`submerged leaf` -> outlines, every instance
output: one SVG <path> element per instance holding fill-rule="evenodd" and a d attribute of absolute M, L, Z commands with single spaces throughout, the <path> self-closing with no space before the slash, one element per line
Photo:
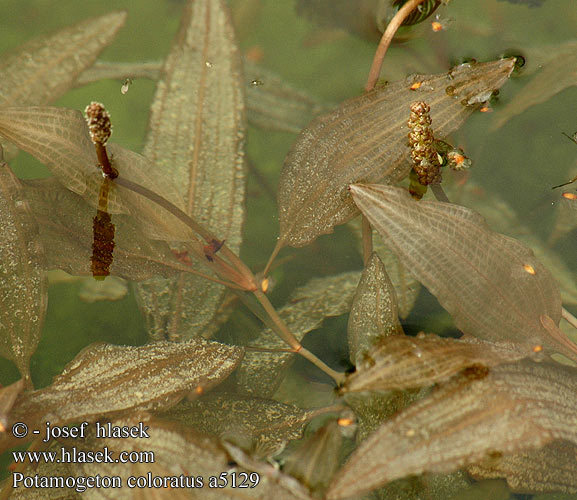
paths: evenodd
<path fill-rule="evenodd" d="M 393 284 L 397 301 L 398 314 L 400 318 L 405 319 L 413 309 L 421 288 L 420 284 L 393 251 L 386 246 L 384 241 L 377 232 L 373 230 L 372 235 L 373 249 L 383 263 L 389 277 Z M 356 219 L 347 224 L 359 241 L 359 250 L 362 256 L 362 236 L 360 220 Z"/>
<path fill-rule="evenodd" d="M 92 219 L 96 211 L 87 205 L 79 196 L 67 190 L 54 178 L 22 181 L 23 186 L 21 196 L 28 204 L 39 228 L 38 238 L 44 250 L 45 256 L 44 269 L 61 269 L 73 275 L 85 275 L 90 273 L 93 237 L 92 230 Z M 180 271 L 190 270 L 190 266 L 178 261 L 165 242 L 148 239 L 134 220 L 128 216 L 116 215 L 113 220 L 117 228 L 115 241 L 114 258 L 111 268 L 112 275 L 119 276 L 129 280 L 139 281 L 154 276 L 171 276 Z"/>
<path fill-rule="evenodd" d="M 325 318 L 344 314 L 349 311 L 360 276 L 360 272 L 348 272 L 333 276 L 314 279 L 294 292 L 289 299 L 287 304 L 279 310 L 279 314 L 295 337 L 301 341 L 305 334 L 319 327 Z M 259 397 L 271 397 L 278 387 L 284 375 L 284 371 L 294 359 L 294 353 L 256 352 L 247 351 L 244 359 L 237 373 L 238 385 L 242 392 Z M 256 346 L 271 349 L 285 349 L 286 345 L 270 329 L 266 328 L 250 343 Z"/>
<path fill-rule="evenodd" d="M 243 356 L 243 348 L 199 340 L 182 343 L 158 342 L 139 347 L 94 344 L 84 349 L 49 386 L 43 389 L 23 394 L 16 402 L 12 415 L 13 421 L 23 421 L 33 425 L 39 425 L 47 420 L 56 425 L 82 420 L 93 421 L 102 416 L 109 416 L 136 410 L 162 410 L 174 405 L 187 394 L 202 394 L 225 379 L 236 368 Z M 9 438 L 4 436 L 1 444 L 5 445 Z"/>
<path fill-rule="evenodd" d="M 98 207 L 99 194 L 102 183 L 102 175 L 85 120 L 79 111 L 70 109 L 50 107 L 9 107 L 0 109 L 0 134 L 44 163 L 65 187 L 84 198 L 94 208 Z M 151 236 L 160 239 L 180 241 L 187 241 L 194 238 L 189 228 L 153 202 L 112 182 L 108 200 L 108 210 L 111 214 L 126 213 L 131 214 L 144 225 Z M 112 164 L 119 171 L 120 176 L 133 181 L 153 191 L 167 199 L 180 208 L 184 207 L 184 203 L 173 185 L 155 171 L 149 160 L 138 154 L 114 144 L 108 143 L 107 148 L 112 159 Z"/>
<path fill-rule="evenodd" d="M 362 363 L 357 366 L 357 371 L 348 378 L 343 388 L 344 392 L 403 390 L 410 388 L 425 387 L 446 379 L 471 366 L 482 366 L 489 367 L 523 358 L 527 355 L 515 348 L 515 344 L 498 344 L 480 341 L 472 338 L 468 340 L 460 340 L 449 338 L 443 338 L 433 335 L 420 334 L 416 337 L 397 335 L 385 338 L 373 348 Z"/>
<path fill-rule="evenodd" d="M 33 40 L 24 45 L 0 63 L 0 105 L 3 106 L 47 104 L 55 100 L 66 92 L 74 83 L 76 78 L 95 61 L 98 55 L 112 40 L 126 20 L 126 12 L 114 12 L 104 16 L 88 19 L 49 36 Z"/>
<path fill-rule="evenodd" d="M 229 440 L 245 442 L 253 447 L 256 457 L 266 457 L 273 456 L 283 449 L 287 442 L 301 437 L 305 425 L 317 412 L 300 408 L 270 400 L 227 394 L 210 394 L 195 401 L 184 401 L 172 408 L 161 416 L 175 419 L 189 426 L 202 433 L 225 438 Z"/>
<path fill-rule="evenodd" d="M 560 256 L 554 251 L 543 243 L 523 221 L 506 201 L 494 193 L 489 193 L 473 182 L 469 181 L 457 189 L 446 191 L 452 201 L 473 209 L 481 214 L 488 222 L 492 230 L 520 240 L 526 244 L 533 252 L 537 258 L 553 275 L 559 285 L 563 304 L 577 304 L 577 285 L 569 268 Z M 577 205 L 576 200 L 560 196 L 557 206 L 561 209 L 567 209 L 574 221 L 573 229 L 577 224 Z M 453 191 L 456 196 L 451 196 Z"/>
<path fill-rule="evenodd" d="M 280 233 L 278 245 L 304 246 L 320 235 L 332 232 L 333 226 L 344 223 L 357 213 L 357 209 L 347 191 L 348 185 L 355 182 L 375 182 L 386 177 L 391 183 L 406 176 L 410 169 L 407 141 L 407 122 L 410 104 L 417 100 L 426 101 L 431 107 L 432 124 L 436 137 L 441 139 L 461 125 L 469 115 L 490 98 L 492 92 L 503 85 L 514 68 L 514 58 L 482 64 L 465 64 L 439 75 L 417 75 L 405 81 L 388 84 L 359 97 L 348 100 L 335 110 L 317 118 L 300 134 L 287 157 L 280 178 L 278 199 L 279 205 Z M 411 90 L 411 84 L 420 82 L 419 90 Z"/>
<path fill-rule="evenodd" d="M 557 326 L 561 316 L 561 300 L 557 284 L 549 272 L 523 244 L 513 239 L 491 231 L 481 216 L 467 208 L 452 204 L 413 200 L 407 192 L 399 188 L 374 185 L 353 185 L 351 189 L 355 202 L 391 247 L 404 261 L 419 280 L 436 296 L 440 303 L 452 316 L 456 325 L 463 333 L 487 340 L 503 341 L 508 340 L 525 345 L 527 353 L 544 348 L 555 350 L 569 357 L 576 358 L 577 347 L 572 349 L 554 339 L 541 323 L 541 315 L 548 315 Z"/>
<path fill-rule="evenodd" d="M 158 171 L 178 188 L 178 193 L 184 201 L 184 211 L 217 235 L 235 252 L 239 250 L 244 212 L 245 185 L 243 163 L 244 125 L 244 107 L 240 55 L 235 41 L 226 6 L 221 0 L 190 0 L 186 5 L 178 35 L 164 66 L 153 103 L 144 153 L 154 164 L 148 166 L 150 175 Z M 206 335 L 206 328 L 214 319 L 225 293 L 224 287 L 196 276 L 182 275 L 172 280 L 154 280 L 137 286 L 140 297 L 139 303 L 146 317 L 152 337 L 176 339 Z"/>
<path fill-rule="evenodd" d="M 300 442 L 297 448 L 286 457 L 283 471 L 299 480 L 313 492 L 321 493 L 325 490 L 338 468 L 340 463 L 344 437 L 351 437 L 355 432 L 348 432 L 355 425 L 352 412 L 348 408 L 347 415 L 331 419 L 313 434 Z"/>
<path fill-rule="evenodd" d="M 24 390 L 25 386 L 24 379 L 21 378 L 16 382 L 0 389 L 0 432 L 5 432 L 8 427 L 8 423 L 13 406 L 19 394 Z"/>
<path fill-rule="evenodd" d="M 504 477 L 512 491 L 522 493 L 554 492 L 577 493 L 577 448 L 575 444 L 564 441 L 555 441 L 539 449 L 535 450 L 528 450 L 517 454 L 493 457 L 468 467 L 467 470 L 475 479 L 498 478 Z"/>
<path fill-rule="evenodd" d="M 577 369 L 552 363 L 538 363 L 526 361 L 502 365 L 489 369 L 478 366 L 469 367 L 427 398 L 414 404 L 384 424 L 355 450 L 328 490 L 327 499 L 335 500 L 361 494 L 398 478 L 425 472 L 450 472 L 490 456 L 498 456 L 540 447 L 556 439 L 565 439 L 577 445 L 577 429 L 575 425 L 577 382 Z"/>
<path fill-rule="evenodd" d="M 28 384 L 30 380 L 29 363 L 40 339 L 42 326 L 47 304 L 46 280 L 43 271 L 44 250 L 38 244 L 37 229 L 29 207 L 21 196 L 21 184 L 6 163 L 0 157 L 0 326 L 0 354 L 14 362 Z"/>
<path fill-rule="evenodd" d="M 365 355 L 371 351 L 377 340 L 392 335 L 403 333 L 398 317 L 396 297 L 394 288 L 386 272 L 385 267 L 377 254 L 373 253 L 363 273 L 354 297 L 349 318 L 348 331 L 349 355 L 352 363 L 357 366 L 362 363 Z"/>

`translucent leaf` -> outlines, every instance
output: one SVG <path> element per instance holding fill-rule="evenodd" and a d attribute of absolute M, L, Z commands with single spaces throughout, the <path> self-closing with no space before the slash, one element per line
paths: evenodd
<path fill-rule="evenodd" d="M 512 491 L 525 493 L 554 492 L 577 493 L 577 448 L 575 444 L 564 441 L 555 441 L 539 449 L 535 450 L 529 450 L 511 455 L 489 457 L 478 464 L 474 464 L 468 467 L 467 470 L 475 479 L 498 478 L 504 477 Z"/>
<path fill-rule="evenodd" d="M 279 310 L 280 315 L 289 329 L 300 342 L 305 334 L 319 327 L 325 318 L 344 314 L 349 311 L 360 276 L 360 272 L 347 272 L 334 276 L 313 279 L 304 286 L 296 290 L 289 299 L 286 305 Z M 294 358 L 294 353 L 282 353 L 252 352 L 248 351 L 237 373 L 237 379 L 240 390 L 245 393 L 261 397 L 271 397 L 282 380 L 284 373 Z M 262 331 L 250 344 L 256 346 L 271 349 L 286 349 L 286 345 L 268 328 Z"/>
<path fill-rule="evenodd" d="M 3 77 L 0 81 L 0 106 L 24 106 L 50 103 L 62 95 L 73 85 L 76 78 L 95 61 L 98 55 L 112 40 L 126 20 L 126 12 L 114 12 L 103 16 L 85 20 L 75 25 L 60 31 L 53 35 L 32 40 L 4 58 L 0 64 L 0 73 Z"/>
<path fill-rule="evenodd" d="M 311 97 L 306 93 L 291 86 L 275 73 L 256 64 L 245 61 L 245 78 L 247 82 L 246 93 L 248 118 L 251 124 L 267 130 L 275 130 L 298 133 L 312 120 L 314 116 L 325 110 L 326 106 Z"/>
<path fill-rule="evenodd" d="M 353 185 L 351 191 L 356 203 L 371 223 L 414 274 L 437 298 L 442 306 L 452 315 L 456 325 L 463 333 L 487 340 L 503 341 L 507 340 L 526 345 L 526 353 L 543 348 L 553 349 L 571 358 L 576 358 L 574 349 L 554 339 L 541 323 L 541 315 L 549 316 L 557 326 L 561 315 L 561 300 L 557 284 L 549 272 L 522 243 L 490 230 L 481 216 L 467 208 L 452 204 L 413 200 L 407 192 L 399 188 L 374 185 Z"/>
<path fill-rule="evenodd" d="M 38 426 L 48 421 L 55 425 L 76 421 L 93 421 L 103 416 L 109 416 L 133 410 L 161 410 L 170 407 L 189 394 L 202 394 L 225 379 L 238 365 L 243 355 L 243 348 L 199 340 L 182 343 L 158 342 L 139 347 L 94 344 L 82 350 L 49 387 L 23 394 L 14 406 L 12 416 L 14 420 L 28 422 L 30 426 Z M 1 435 L 0 446 L 9 444 L 9 436 Z"/>
<path fill-rule="evenodd" d="M 317 118 L 300 134 L 286 158 L 280 178 L 278 195 L 280 227 L 279 245 L 305 246 L 319 235 L 332 232 L 333 226 L 344 223 L 356 214 L 357 210 L 347 190 L 349 184 L 356 182 L 375 182 L 386 177 L 391 182 L 402 179 L 410 171 L 409 150 L 407 143 L 407 124 L 410 103 L 424 99 L 431 107 L 432 125 L 437 138 L 443 138 L 462 124 L 469 115 L 490 98 L 491 93 L 504 84 L 514 67 L 514 58 L 481 64 L 464 64 L 440 75 L 418 75 L 401 82 L 390 83 L 371 92 L 347 101 L 333 111 Z M 421 82 L 418 90 L 411 90 L 412 84 Z"/>
<path fill-rule="evenodd" d="M 326 493 L 328 499 L 335 500 L 361 494 L 401 477 L 429 472 L 444 473 L 455 471 L 464 465 L 477 462 L 488 456 L 499 456 L 540 447 L 556 439 L 564 439 L 577 445 L 577 429 L 574 424 L 576 410 L 577 370 L 557 364 L 526 361 L 489 368 L 478 366 L 469 367 L 426 399 L 418 402 L 385 423 L 355 450 Z"/>
<path fill-rule="evenodd" d="M 283 449 L 288 441 L 301 438 L 304 426 L 317 412 L 303 409 L 271 400 L 247 397 L 231 394 L 210 394 L 195 401 L 183 401 L 161 416 L 175 419 L 189 426 L 202 433 L 226 438 L 228 440 L 237 440 L 251 447 L 257 457 L 266 457 L 273 456 Z"/>
<path fill-rule="evenodd" d="M 373 253 L 363 273 L 353 300 L 348 323 L 348 338 L 350 358 L 352 363 L 357 366 L 362 363 L 365 355 L 371 351 L 376 341 L 387 336 L 403 333 L 398 317 L 396 297 L 394 288 L 386 272 L 385 267 L 377 254 Z"/>
<path fill-rule="evenodd" d="M 286 456 L 284 468 L 284 472 L 298 479 L 312 491 L 320 494 L 325 490 L 338 468 L 340 463 L 344 437 L 351 437 L 354 433 L 348 433 L 351 422 L 352 411 L 349 409 L 350 416 L 343 418 L 333 418 L 308 437 L 301 441 L 296 449 Z M 341 422 L 347 424 L 342 426 Z"/>
<path fill-rule="evenodd" d="M 398 314 L 400 318 L 405 319 L 410 313 L 414 306 L 421 288 L 420 284 L 396 255 L 395 253 L 386 246 L 384 241 L 377 232 L 373 230 L 372 234 L 373 250 L 379 257 L 385 266 L 386 272 L 393 284 L 397 301 Z M 359 250 L 362 256 L 362 236 L 360 220 L 356 219 L 348 224 L 359 241 Z"/>
<path fill-rule="evenodd" d="M 154 164 L 148 166 L 150 175 L 158 171 L 177 187 L 184 202 L 184 210 L 224 241 L 236 253 L 240 247 L 244 208 L 245 184 L 243 158 L 244 132 L 244 106 L 240 56 L 235 40 L 226 5 L 220 0 L 199 0 L 188 2 L 185 8 L 179 32 L 164 66 L 153 103 L 144 153 Z M 206 326 L 213 321 L 225 294 L 224 287 L 195 276 L 182 275 L 171 281 L 161 280 L 141 284 L 137 287 L 140 297 L 139 303 L 145 315 L 153 338 L 189 338 L 207 333 Z"/>
<path fill-rule="evenodd" d="M 518 351 L 515 344 L 495 344 L 474 339 L 462 340 L 443 338 L 433 335 L 420 334 L 416 337 L 412 337 L 397 335 L 382 339 L 368 354 L 364 360 L 357 367 L 357 371 L 348 378 L 342 391 L 349 392 L 401 390 L 410 388 L 425 387 L 449 378 L 467 367 L 477 365 L 489 367 L 502 363 L 511 362 L 525 357 L 526 353 Z"/>
<path fill-rule="evenodd" d="M 156 499 L 164 500 L 198 498 L 210 500 L 269 500 L 273 498 L 279 500 L 311 500 L 308 492 L 296 481 L 268 464 L 252 459 L 237 448 L 227 443 L 221 446 L 215 439 L 188 431 L 177 424 L 153 419 L 144 422 L 149 428 L 148 432 L 150 436 L 145 443 L 139 438 L 122 439 L 122 450 L 139 452 L 145 450 L 154 452 L 154 462 L 130 464 L 115 463 L 91 464 L 70 464 L 74 476 L 120 476 L 123 487 L 119 490 L 93 488 L 89 493 L 91 499 Z M 128 489 L 127 482 L 130 476 L 140 477 L 167 478 L 167 486 Z M 85 441 L 84 448 L 100 450 L 105 446 L 112 450 L 118 450 L 118 439 L 95 439 L 91 437 Z M 136 426 L 143 418 L 133 417 L 111 422 L 112 426 Z M 227 478 L 227 484 L 224 488 L 223 478 Z"/>
<path fill-rule="evenodd" d="M 30 359 L 39 342 L 47 303 L 46 281 L 42 271 L 44 255 L 43 250 L 37 243 L 37 229 L 27 204 L 20 196 L 20 182 L 12 172 L 7 164 L 0 158 L 0 315 L 0 354 L 13 361 L 24 378 L 29 383 L 29 367 Z"/>
<path fill-rule="evenodd" d="M 557 253 L 542 242 L 531 228 L 527 226 L 507 202 L 496 194 L 487 192 L 473 182 L 469 181 L 457 189 L 447 190 L 449 198 L 453 201 L 473 209 L 481 214 L 487 221 L 493 230 L 520 240 L 526 244 L 533 252 L 539 261 L 552 273 L 559 285 L 562 299 L 564 304 L 577 304 L 577 287 L 571 271 L 563 260 Z M 575 226 L 577 224 L 577 201 L 561 196 L 557 204 L 562 209 L 568 209 L 567 216 L 571 210 Z M 452 196 L 451 191 L 456 195 Z"/>
<path fill-rule="evenodd" d="M 84 198 L 92 207 L 97 208 L 102 178 L 93 144 L 90 139 L 86 122 L 79 111 L 64 108 L 44 107 L 9 107 L 0 109 L 0 134 L 44 163 L 65 187 Z M 133 192 L 112 184 L 109 194 L 108 210 L 111 214 L 124 213 L 131 213 L 144 225 L 151 236 L 160 239 L 182 241 L 192 239 L 191 231 L 173 216 L 149 200 Z M 112 159 L 113 166 L 119 171 L 121 176 L 133 181 L 159 194 L 181 208 L 185 205 L 175 187 L 156 172 L 150 162 L 143 156 L 108 142 L 107 148 Z"/>
<path fill-rule="evenodd" d="M 530 61 L 532 56 L 545 61 L 538 65 L 539 71 L 511 100 L 499 113 L 498 117 L 492 128 L 498 128 L 505 124 L 511 118 L 522 113 L 533 106 L 545 102 L 558 93 L 569 87 L 577 85 L 577 40 L 572 40 L 552 47 L 540 47 L 528 50 L 528 57 Z"/>
<path fill-rule="evenodd" d="M 45 257 L 44 265 L 46 269 L 61 269 L 73 275 L 90 275 L 93 238 L 92 223 L 96 210 L 85 203 L 83 199 L 66 189 L 53 178 L 39 180 L 23 181 L 22 197 L 29 205 L 40 231 L 36 238 L 43 246 Z M 139 225 L 129 216 L 116 215 L 112 220 L 116 227 L 114 258 L 110 270 L 113 275 L 136 281 L 156 276 L 171 276 L 182 270 L 190 270 L 190 266 L 178 261 L 165 242 L 148 239 L 142 232 Z"/>
<path fill-rule="evenodd" d="M 10 385 L 0 389 L 0 432 L 5 432 L 8 426 L 9 417 L 13 406 L 19 394 L 24 390 L 25 386 L 24 379 L 19 379 L 18 381 Z"/>

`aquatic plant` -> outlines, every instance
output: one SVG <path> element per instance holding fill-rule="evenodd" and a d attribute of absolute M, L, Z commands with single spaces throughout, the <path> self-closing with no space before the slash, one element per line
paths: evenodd
<path fill-rule="evenodd" d="M 562 319 L 577 323 L 563 304 L 575 304 L 577 291 L 566 266 L 545 245 L 535 242 L 535 253 L 523 242 L 495 231 L 494 224 L 521 226 L 502 206 L 491 225 L 468 205 L 472 193 L 439 177 L 440 166 L 452 165 L 460 176 L 469 159 L 445 140 L 472 116 L 484 110 L 518 65 L 518 58 L 506 57 L 487 62 L 467 62 L 377 85 L 369 79 L 366 91 L 331 108 L 242 58 L 225 1 L 187 0 L 170 52 L 162 63 L 94 63 L 126 18 L 124 13 L 108 14 L 33 42 L 6 59 L 0 107 L 0 138 L 8 150 L 0 165 L 0 353 L 15 363 L 22 380 L 0 389 L 0 448 L 5 452 L 26 441 L 32 451 L 93 454 L 104 448 L 139 453 L 134 463 L 99 463 L 89 460 L 15 464 L 11 474 L 37 478 L 33 488 L 14 488 L 8 479 L 1 498 L 80 498 L 78 487 L 86 477 L 119 477 L 124 489 L 90 488 L 84 495 L 96 498 L 138 498 L 144 492 L 126 487 L 130 478 L 148 478 L 146 494 L 153 498 L 374 498 L 446 498 L 486 478 L 505 478 L 513 491 L 576 493 L 577 347 L 560 328 Z M 42 337 L 48 295 L 47 272 L 55 269 L 101 281 L 102 290 L 119 277 L 131 283 L 149 336 L 143 346 L 90 343 L 50 382 L 35 390 L 32 357 Z M 271 194 L 269 181 L 245 154 L 246 116 L 252 124 L 292 132 L 302 127 L 286 155 L 278 186 L 279 236 L 269 259 L 250 263 L 243 249 L 256 242 L 243 234 L 247 177 L 258 179 L 260 191 Z M 157 79 L 142 155 L 109 140 L 115 117 L 99 102 L 89 102 L 85 111 L 47 105 L 68 90 L 103 78 L 117 78 L 116 97 L 130 95 L 139 78 Z M 359 237 L 364 264 L 352 270 L 340 264 L 294 288 L 278 253 L 295 246 L 295 258 L 344 223 Z M 454 323 L 453 337 L 410 331 L 406 318 L 415 310 L 420 283 L 433 295 Z M 440 2 L 405 2 L 383 30 L 387 46 L 404 18 L 423 21 Z M 306 334 L 348 313 L 348 325 L 321 331 L 321 343 L 347 343 L 346 363 L 335 362 L 329 351 L 306 345 Z M 14 147 L 30 153 L 50 170 L 52 178 L 20 179 L 12 169 Z M 19 437 L 9 430 L 20 421 L 30 429 L 70 428 L 87 421 L 85 436 Z M 410 197 L 407 178 L 413 170 L 435 188 L 436 201 Z M 100 429 L 146 429 L 146 441 L 129 432 L 122 440 L 97 434 Z M 45 487 L 55 477 L 70 477 L 74 486 Z M 276 279 L 284 289 L 285 303 L 281 307 L 272 289 Z M 377 51 L 371 73 L 379 73 L 386 49 Z M 320 378 L 324 391 L 302 376 L 302 370 Z M 378 2 L 360 7 L 374 13 Z"/>

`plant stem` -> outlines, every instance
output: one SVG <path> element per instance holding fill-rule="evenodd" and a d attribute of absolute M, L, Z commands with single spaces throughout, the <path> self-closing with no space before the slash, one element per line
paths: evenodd
<path fill-rule="evenodd" d="M 379 78 L 384 58 L 396 32 L 410 14 L 423 0 L 408 0 L 398 11 L 391 20 L 382 36 L 376 51 L 369 74 L 365 88 L 367 92 L 373 90 Z"/>
<path fill-rule="evenodd" d="M 256 279 L 248 267 L 230 249 L 223 245 L 220 251 L 223 256 L 229 259 L 229 263 L 222 260 L 216 256 L 212 257 L 215 264 L 220 264 L 230 275 L 239 280 L 238 285 L 247 284 L 241 289 L 252 292 L 265 311 L 268 317 L 264 324 L 269 324 L 279 337 L 289 345 L 295 353 L 298 353 L 314 364 L 332 378 L 340 385 L 345 381 L 345 374 L 336 371 L 329 367 L 312 353 L 303 347 L 290 331 L 270 302 L 265 294 L 256 285 Z M 202 237 L 209 243 L 218 239 L 184 212 L 160 195 L 140 185 L 122 177 L 117 177 L 114 182 L 143 196 L 157 204 L 171 213 Z M 263 317 L 250 306 L 248 307 L 259 317 Z M 279 250 L 283 246 L 276 244 Z M 243 300 L 248 305 L 249 301 Z M 278 249 L 272 257 L 278 253 Z M 217 266 L 214 270 L 220 270 Z"/>
<path fill-rule="evenodd" d="M 577 329 L 577 318 L 564 308 L 562 308 L 562 318 L 564 319 L 575 328 Z"/>
<path fill-rule="evenodd" d="M 432 184 L 428 186 L 431 188 L 431 189 L 436 198 L 439 202 L 451 203 L 445 192 L 442 187 L 441 184 Z"/>
<path fill-rule="evenodd" d="M 332 378 L 339 386 L 345 381 L 345 374 L 334 370 L 327 365 L 316 356 L 301 345 L 294 335 L 290 331 L 282 319 L 272 305 L 265 294 L 259 290 L 255 290 L 253 293 L 275 325 L 274 329 L 281 338 L 292 348 L 294 352 L 299 354 L 308 360 Z"/>
<path fill-rule="evenodd" d="M 373 252 L 372 229 L 369 221 L 367 217 L 362 213 L 362 232 L 363 254 L 363 258 L 364 266 L 367 266 Z"/>

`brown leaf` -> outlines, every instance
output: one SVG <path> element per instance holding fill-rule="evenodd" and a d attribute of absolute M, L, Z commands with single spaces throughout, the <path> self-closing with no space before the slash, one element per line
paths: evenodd
<path fill-rule="evenodd" d="M 332 232 L 333 226 L 344 223 L 356 214 L 357 210 L 347 190 L 349 184 L 356 182 L 375 182 L 386 177 L 390 183 L 402 179 L 410 171 L 409 150 L 407 143 L 407 122 L 410 104 L 417 100 L 423 100 L 430 104 L 434 130 L 437 138 L 442 138 L 459 127 L 472 112 L 490 98 L 492 92 L 504 84 L 514 67 L 514 58 L 481 64 L 464 64 L 440 75 L 420 75 L 411 77 L 405 81 L 388 84 L 364 95 L 346 101 L 334 111 L 316 118 L 300 135 L 286 158 L 281 175 L 278 195 L 280 227 L 279 245 L 305 246 L 319 235 Z M 418 90 L 409 89 L 414 82 L 422 82 Z"/>
<path fill-rule="evenodd" d="M 28 204 L 39 228 L 39 233 L 37 237 L 45 251 L 45 269 L 61 269 L 73 275 L 85 275 L 91 273 L 91 262 L 93 238 L 92 223 L 96 210 L 85 203 L 83 199 L 66 189 L 54 178 L 26 181 L 22 181 L 22 197 Z M 112 219 L 116 227 L 114 257 L 110 274 L 137 281 L 156 276 L 173 276 L 180 271 L 192 269 L 188 265 L 178 261 L 165 242 L 147 239 L 140 227 L 130 216 L 116 215 Z"/>
<path fill-rule="evenodd" d="M 305 425 L 317 412 L 303 409 L 271 400 L 241 396 L 233 394 L 212 393 L 195 401 L 184 401 L 162 414 L 162 417 L 174 419 L 195 429 L 200 433 L 227 438 L 228 441 L 238 439 L 252 446 L 257 457 L 266 457 L 273 456 L 283 449 L 287 442 L 301 437 Z"/>
<path fill-rule="evenodd" d="M 452 315 L 456 325 L 463 333 L 487 340 L 503 341 L 507 340 L 526 345 L 526 353 L 544 348 L 555 350 L 574 359 L 577 351 L 555 340 L 542 325 L 540 317 L 547 314 L 557 326 L 561 315 L 561 300 L 557 284 L 549 272 L 522 243 L 490 230 L 481 216 L 467 208 L 452 204 L 425 201 L 415 202 L 406 191 L 399 188 L 374 185 L 353 185 L 351 191 L 356 203 L 377 230 L 418 279 L 436 296 L 442 306 Z"/>
<path fill-rule="evenodd" d="M 364 361 L 357 367 L 357 371 L 348 378 L 343 388 L 344 392 L 403 390 L 410 388 L 425 387 L 444 380 L 471 366 L 481 366 L 490 367 L 503 363 L 515 361 L 526 356 L 526 352 L 519 352 L 515 344 L 491 343 L 474 339 L 462 340 L 443 338 L 433 335 L 420 334 L 416 337 L 397 335 L 382 339 L 367 355 Z"/>
<path fill-rule="evenodd" d="M 385 267 L 377 254 L 373 253 L 363 272 L 356 292 L 353 301 L 349 317 L 348 330 L 349 355 L 352 363 L 357 366 L 362 363 L 366 354 L 371 352 L 376 341 L 387 336 L 403 333 L 398 317 L 397 304 L 395 292 L 393 285 L 387 274 Z"/>
<path fill-rule="evenodd" d="M 32 40 L 4 59 L 0 65 L 0 73 L 3 77 L 0 81 L 0 106 L 25 106 L 50 103 L 65 93 L 74 83 L 76 78 L 95 61 L 98 55 L 113 39 L 126 20 L 126 12 L 114 12 L 104 16 L 88 19 L 49 36 Z"/>
<path fill-rule="evenodd" d="M 319 327 L 325 318 L 344 314 L 349 311 L 360 276 L 360 272 L 347 272 L 334 276 L 313 279 L 304 286 L 295 290 L 289 299 L 287 304 L 279 310 L 279 314 L 295 337 L 301 341 L 305 334 Z M 238 388 L 244 393 L 255 396 L 268 398 L 272 396 L 282 380 L 285 371 L 294 359 L 294 353 L 281 353 L 254 352 L 248 351 L 237 373 Z M 271 349 L 286 349 L 286 344 L 275 335 L 270 329 L 266 328 L 250 343 L 255 346 Z"/>
<path fill-rule="evenodd" d="M 34 428 L 41 428 L 48 419 L 54 426 L 74 421 L 93 421 L 102 416 L 108 417 L 134 410 L 163 410 L 175 404 L 186 395 L 192 393 L 197 395 L 207 391 L 227 377 L 236 367 L 242 358 L 243 348 L 200 340 L 181 343 L 158 342 L 139 347 L 94 344 L 82 350 L 49 387 L 40 390 L 23 394 L 14 406 L 12 414 L 13 421 L 24 421 Z M 4 434 L 0 446 L 10 445 L 8 437 Z"/>
<path fill-rule="evenodd" d="M 344 438 L 353 436 L 354 432 L 348 432 L 354 424 L 352 411 L 348 408 L 347 415 L 331 419 L 311 435 L 300 442 L 297 448 L 286 457 L 283 471 L 296 478 L 309 488 L 312 492 L 321 493 L 325 490 L 338 468 L 340 463 Z"/>
<path fill-rule="evenodd" d="M 564 441 L 555 441 L 539 449 L 535 450 L 528 450 L 517 454 L 493 457 L 468 467 L 467 470 L 475 479 L 498 478 L 504 477 L 512 491 L 522 493 L 556 492 L 577 493 L 577 448 L 575 444 Z"/>
<path fill-rule="evenodd" d="M 577 407 L 575 396 L 577 389 L 577 369 L 553 363 L 526 361 L 502 365 L 489 369 L 479 366 L 467 368 L 429 397 L 414 404 L 384 424 L 355 450 L 327 492 L 327 499 L 334 500 L 361 494 L 395 479 L 424 472 L 447 473 L 483 459 L 540 447 L 556 439 L 565 439 L 577 445 L 577 428 L 574 424 Z"/>
<path fill-rule="evenodd" d="M 554 251 L 543 243 L 535 233 L 517 214 L 509 204 L 495 193 L 488 192 L 473 182 L 469 181 L 457 189 L 447 190 L 450 199 L 454 202 L 469 207 L 481 214 L 489 224 L 492 230 L 520 240 L 530 248 L 538 259 L 553 275 L 559 285 L 562 300 L 564 304 L 577 304 L 577 286 L 570 270 L 562 258 Z M 571 215 L 574 222 L 573 229 L 577 223 L 577 201 L 561 196 L 555 205 L 560 209 L 567 209 L 567 216 Z"/>
<path fill-rule="evenodd" d="M 8 427 L 8 420 L 14 404 L 19 394 L 24 390 L 25 386 L 24 379 L 19 379 L 18 381 L 10 385 L 0 389 L 0 432 L 5 432 Z"/>
<path fill-rule="evenodd" d="M 227 443 L 221 445 L 213 438 L 196 434 L 176 424 L 154 419 L 143 421 L 149 428 L 149 438 L 145 440 L 137 438 L 122 439 L 122 451 L 150 451 L 154 453 L 154 462 L 131 464 L 114 463 L 72 464 L 73 476 L 117 476 L 121 478 L 123 488 L 119 490 L 93 489 L 91 498 L 104 499 L 147 499 L 199 498 L 210 500 L 271 500 L 311 500 L 308 492 L 298 482 L 267 463 L 263 463 L 250 458 L 239 449 Z M 127 482 L 130 476 L 149 478 L 167 477 L 167 487 L 157 487 L 128 489 Z M 98 450 L 105 446 L 112 450 L 118 450 L 118 439 L 92 439 L 86 439 L 85 448 Z M 143 417 L 132 417 L 114 421 L 111 425 L 124 426 L 135 426 Z M 224 488 L 224 477 L 228 482 Z M 72 445 L 78 446 L 76 439 Z"/>
<path fill-rule="evenodd" d="M 178 194 L 184 201 L 184 211 L 197 220 L 220 238 L 235 252 L 239 251 L 244 213 L 245 184 L 243 159 L 244 133 L 244 106 L 240 56 L 225 3 L 220 0 L 190 0 L 186 5 L 178 34 L 164 66 L 151 109 L 149 131 L 143 153 L 153 164 L 147 166 L 149 175 L 159 172 L 178 188 Z M 153 338 L 169 338 L 173 340 L 208 334 L 207 326 L 213 321 L 226 292 L 224 287 L 197 276 L 182 275 L 170 280 L 155 280 L 138 285 L 139 301 Z"/>
<path fill-rule="evenodd" d="M 37 242 L 37 228 L 30 212 L 29 207 L 21 197 L 20 182 L 12 172 L 7 164 L 0 158 L 0 318 L 0 354 L 14 362 L 28 385 L 30 381 L 29 363 L 40 339 L 42 326 L 47 304 L 47 290 L 45 277 L 42 271 L 44 252 Z"/>
<path fill-rule="evenodd" d="M 97 209 L 102 178 L 93 144 L 90 139 L 86 122 L 79 111 L 64 108 L 44 107 L 9 107 L 0 109 L 0 134 L 44 163 L 65 187 L 84 198 L 93 207 Z M 194 238 L 190 230 L 173 216 L 149 200 L 133 192 L 120 187 L 113 183 L 109 192 L 108 210 L 111 214 L 124 213 L 132 214 L 145 227 L 151 236 L 160 239 L 179 241 L 187 241 Z M 156 173 L 149 160 L 138 154 L 114 144 L 108 143 L 107 147 L 114 167 L 120 172 L 120 176 L 133 181 L 159 194 L 181 208 L 185 205 L 175 188 L 164 178 Z"/>

